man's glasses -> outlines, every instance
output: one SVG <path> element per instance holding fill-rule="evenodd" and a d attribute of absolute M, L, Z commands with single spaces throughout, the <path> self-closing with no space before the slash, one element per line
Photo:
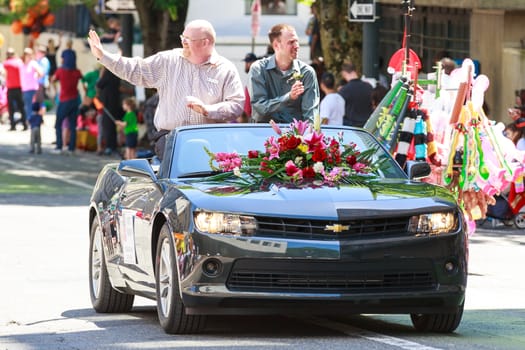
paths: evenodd
<path fill-rule="evenodd" d="M 181 42 L 187 41 L 188 42 L 193 42 L 203 40 L 207 39 L 206 38 L 194 39 L 192 39 L 188 37 L 186 37 L 182 35 L 180 35 L 180 38 Z"/>

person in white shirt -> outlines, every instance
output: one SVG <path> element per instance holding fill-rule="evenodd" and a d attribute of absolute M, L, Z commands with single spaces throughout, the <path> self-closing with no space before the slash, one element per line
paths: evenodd
<path fill-rule="evenodd" d="M 337 125 L 342 125 L 345 112 L 345 100 L 341 95 L 337 93 L 335 82 L 335 78 L 333 74 L 329 72 L 326 72 L 322 74 L 320 82 L 320 87 L 325 94 L 325 96 L 320 103 L 320 115 L 322 124 Z"/>

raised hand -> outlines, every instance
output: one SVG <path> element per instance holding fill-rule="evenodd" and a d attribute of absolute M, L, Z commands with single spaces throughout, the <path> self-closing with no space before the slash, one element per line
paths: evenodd
<path fill-rule="evenodd" d="M 88 41 L 92 53 L 97 59 L 101 59 L 103 56 L 103 50 L 102 45 L 100 39 L 98 35 L 95 30 L 90 30 L 88 34 Z"/>

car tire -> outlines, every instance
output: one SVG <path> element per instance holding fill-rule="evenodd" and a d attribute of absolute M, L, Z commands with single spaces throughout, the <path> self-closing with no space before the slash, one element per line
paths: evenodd
<path fill-rule="evenodd" d="M 96 312 L 103 313 L 120 313 L 129 312 L 132 308 L 134 300 L 134 295 L 122 293 L 114 289 L 111 285 L 104 256 L 104 252 L 102 242 L 102 231 L 96 218 L 92 224 L 90 236 L 89 271 L 89 282 L 90 294 L 92 305 Z"/>
<path fill-rule="evenodd" d="M 206 316 L 200 315 L 190 315 L 186 314 L 184 305 L 181 299 L 174 246 L 168 225 L 165 223 L 161 229 L 157 245 L 155 270 L 156 288 L 157 311 L 160 324 L 166 333 L 173 334 L 185 334 L 198 333 L 204 328 L 205 324 Z"/>
<path fill-rule="evenodd" d="M 459 307 L 457 312 L 448 314 L 411 314 L 411 320 L 414 327 L 419 331 L 427 332 L 450 333 L 456 330 L 460 323 L 463 315 L 464 303 Z"/>
<path fill-rule="evenodd" d="M 521 210 L 516 214 L 514 218 L 514 223 L 516 227 L 520 229 L 524 229 L 525 227 L 525 211 Z"/>

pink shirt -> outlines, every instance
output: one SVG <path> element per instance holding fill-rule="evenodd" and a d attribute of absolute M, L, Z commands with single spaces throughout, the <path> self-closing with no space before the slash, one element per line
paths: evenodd
<path fill-rule="evenodd" d="M 38 64 L 35 60 L 31 60 L 26 64 L 24 64 L 20 70 L 21 87 L 22 91 L 34 91 L 38 90 L 39 86 L 38 82 L 40 74 L 40 68 Z"/>

